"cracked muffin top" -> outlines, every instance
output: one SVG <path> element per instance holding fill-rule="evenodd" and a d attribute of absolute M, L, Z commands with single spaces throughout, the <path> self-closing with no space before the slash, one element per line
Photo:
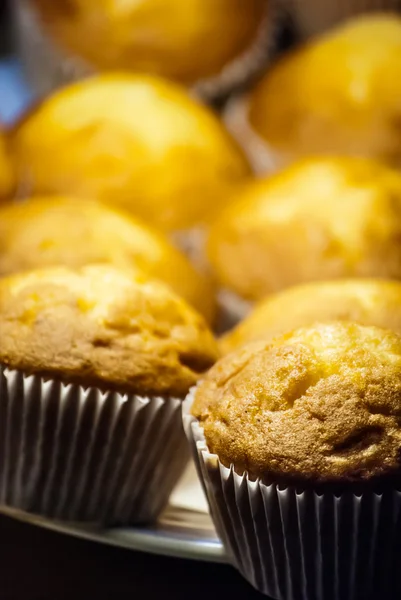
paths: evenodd
<path fill-rule="evenodd" d="M 78 384 L 138 394 L 183 397 L 203 372 L 213 364 L 217 357 L 216 343 L 202 318 L 165 285 L 146 279 L 140 272 L 119 270 L 111 266 L 88 266 L 80 269 L 52 268 L 15 275 L 0 280 L 0 362 L 10 368 Z"/>
<path fill-rule="evenodd" d="M 159 232 L 132 216 L 112 209 L 94 201 L 70 197 L 48 196 L 32 198 L 23 203 L 8 204 L 0 208 L 0 276 L 7 275 L 26 270 L 55 266 L 65 266 L 75 268 L 91 264 L 107 263 L 118 266 L 138 268 L 151 278 L 160 279 L 201 312 L 210 323 L 215 315 L 215 303 L 213 285 L 208 277 L 196 271 L 187 258 L 183 255 Z"/>
<path fill-rule="evenodd" d="M 368 159 L 347 157 L 335 157 L 317 158 L 313 157 L 298 162 L 272 176 L 249 183 L 241 188 L 235 201 L 223 211 L 211 228 L 208 244 L 209 258 L 221 285 L 248 300 L 257 301 L 271 293 L 301 283 L 342 278 L 360 277 L 401 278 L 401 175 L 397 170 Z"/>
<path fill-rule="evenodd" d="M 254 342 L 223 358 L 209 372 L 196 390 L 192 413 L 202 424 L 209 450 L 217 455 L 226 466 L 233 464 L 238 472 L 248 471 L 251 476 L 280 482 L 329 483 L 371 481 L 398 474 L 400 469 L 401 427 L 401 337 L 387 330 L 348 323 L 333 323 L 295 330 L 270 343 Z"/>
<path fill-rule="evenodd" d="M 372 325 L 390 329 L 401 333 L 401 282 L 384 280 L 354 279 L 312 283 L 293 287 L 268 297 L 259 303 L 246 318 L 220 340 L 220 350 L 225 354 L 246 343 L 259 340 L 268 341 L 281 334 L 300 327 L 310 326 L 317 322 L 338 321 L 351 321 L 364 325 Z"/>

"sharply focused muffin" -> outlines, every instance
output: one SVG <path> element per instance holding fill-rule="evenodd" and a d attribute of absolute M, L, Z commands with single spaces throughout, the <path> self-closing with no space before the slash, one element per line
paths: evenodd
<path fill-rule="evenodd" d="M 227 203 L 230 189 L 242 182 L 249 173 L 249 167 L 241 152 L 212 111 L 194 101 L 179 86 L 156 78 L 137 75 L 113 74 L 90 79 L 70 86 L 56 93 L 34 109 L 14 129 L 11 136 L 11 144 L 20 182 L 32 193 L 63 193 L 100 200 L 116 207 L 121 207 L 167 231 L 183 230 L 207 222 L 214 211 Z"/>
<path fill-rule="evenodd" d="M 184 406 L 184 425 L 207 497 L 214 524 L 233 563 L 252 585 L 267 596 L 281 600 L 303 597 L 330 598 L 335 585 L 337 598 L 385 598 L 400 582 L 398 557 L 401 498 L 399 489 L 401 469 L 401 337 L 393 331 L 349 323 L 333 322 L 299 329 L 282 335 L 271 342 L 259 341 L 241 347 L 218 362 L 188 396 Z"/>
<path fill-rule="evenodd" d="M 371 325 L 393 330 L 401 334 L 401 282 L 369 279 L 354 279 L 325 282 L 311 283 L 293 287 L 268 297 L 259 303 L 245 319 L 221 339 L 220 348 L 224 354 L 229 352 L 246 343 L 258 340 L 268 341 L 279 334 L 301 327 L 312 326 L 315 322 L 338 321 L 350 321 L 365 325 Z"/>
<path fill-rule="evenodd" d="M 283 57 L 265 76 L 244 102 L 239 114 L 246 111 L 249 130 L 237 133 L 243 136 L 244 143 L 252 154 L 253 135 L 258 136 L 259 142 L 267 145 L 275 164 L 287 163 L 297 158 L 314 154 L 325 154 L 336 153 L 363 156 L 382 159 L 396 165 L 401 165 L 400 105 L 401 89 L 401 16 L 378 14 L 360 16 Z"/>
<path fill-rule="evenodd" d="M 96 69 L 105 70 L 126 69 L 158 74 L 191 85 L 203 79 L 217 76 L 228 66 L 254 48 L 262 33 L 262 25 L 266 17 L 268 4 L 267 0 L 249 0 L 245 3 L 241 0 L 129 0 L 122 4 L 116 0 L 109 1 L 81 0 L 32 0 L 32 5 L 36 8 L 42 22 L 56 43 L 60 44 L 71 55 L 79 57 Z"/>
<path fill-rule="evenodd" d="M 10 204 L 0 208 L 0 275 L 6 275 L 25 270 L 62 265 L 73 268 L 95 263 L 108 263 L 124 267 L 136 267 L 151 277 L 160 280 L 169 285 L 180 295 L 197 308 L 209 321 L 213 320 L 215 305 L 213 285 L 207 277 L 197 272 L 190 262 L 159 233 L 133 217 L 119 212 L 93 201 L 68 197 L 51 196 L 33 198 L 24 203 Z"/>
<path fill-rule="evenodd" d="M 15 175 L 13 167 L 9 156 L 8 151 L 7 145 L 5 137 L 3 133 L 0 128 L 0 201 L 1 201 L 10 196 L 14 192 L 15 186 Z"/>
<path fill-rule="evenodd" d="M 212 365 L 217 356 L 216 344 L 203 319 L 169 288 L 142 275 L 139 271 L 119 269 L 109 264 L 72 269 L 58 267 L 26 272 L 0 279 L 0 391 L 3 416 L 4 451 L 0 456 L 0 470 L 6 475 L 0 479 L 0 491 L 3 502 L 9 506 L 56 519 L 99 523 L 103 525 L 147 523 L 155 520 L 166 505 L 172 490 L 185 470 L 189 456 L 182 425 L 181 408 L 183 398 L 205 370 Z"/>
<path fill-rule="evenodd" d="M 401 427 L 399 421 L 401 410 L 401 338 L 391 331 L 348 323 L 336 323 L 297 330 L 271 342 L 255 342 L 222 359 L 207 375 L 196 391 L 192 412 L 203 428 L 208 447 L 227 466 L 233 464 L 237 473 L 246 471 L 253 477 L 260 477 L 268 481 L 318 483 L 336 481 L 340 483 L 369 480 L 400 474 Z"/>
<path fill-rule="evenodd" d="M 167 287 L 138 273 L 119 270 L 109 265 L 84 267 L 77 270 L 58 267 L 18 274 L 0 280 L 0 329 L 1 333 L 0 362 L 10 368 L 75 383 L 143 395 L 183 396 L 196 381 L 201 373 L 213 364 L 217 356 L 216 344 L 203 319 Z"/>
<path fill-rule="evenodd" d="M 247 300 L 256 301 L 271 293 L 293 285 L 311 281 L 356 277 L 373 277 L 395 279 L 401 278 L 401 174 L 395 170 L 370 160 L 350 158 L 309 159 L 299 162 L 274 176 L 251 183 L 239 194 L 239 198 L 223 212 L 211 229 L 209 243 L 209 256 L 221 285 Z"/>

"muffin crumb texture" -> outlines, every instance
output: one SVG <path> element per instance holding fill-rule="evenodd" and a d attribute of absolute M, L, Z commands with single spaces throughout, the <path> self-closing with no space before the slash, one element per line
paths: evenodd
<path fill-rule="evenodd" d="M 385 477 L 398 475 L 400 466 L 401 424 L 401 338 L 387 330 L 348 323 L 334 323 L 296 330 L 271 342 L 254 342 L 225 357 L 214 366 L 197 389 L 192 410 L 203 426 L 209 450 L 217 455 L 226 466 L 233 464 L 237 472 L 247 471 L 251 476 L 286 483 L 337 483 L 381 480 Z"/>
<path fill-rule="evenodd" d="M 118 270 L 110 266 L 90 266 L 75 270 L 64 268 L 51 268 L 8 277 L 0 280 L 0 362 L 11 368 L 79 384 L 135 394 L 183 397 L 203 372 L 213 364 L 218 356 L 215 341 L 202 318 L 168 288 L 161 284 L 149 280 L 137 271 Z"/>

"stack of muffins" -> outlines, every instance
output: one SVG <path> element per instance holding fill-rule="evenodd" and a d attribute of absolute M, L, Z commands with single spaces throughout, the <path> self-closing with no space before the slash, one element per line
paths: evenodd
<path fill-rule="evenodd" d="M 398 564 L 401 534 L 401 88 L 401 16 L 381 14 L 362 16 L 294 47 L 271 63 L 272 31 L 277 32 L 276 5 L 259 0 L 227 10 L 226 1 L 184 3 L 181 12 L 167 0 L 143 1 L 120 12 L 114 3 L 62 2 L 23 0 L 42 22 L 48 35 L 101 74 L 74 82 L 42 99 L 4 133 L 0 146 L 0 427 L 0 502 L 55 518 L 98 522 L 107 525 L 156 521 L 192 452 L 217 530 L 234 565 L 258 590 L 279 600 L 377 598 L 401 593 Z M 201 100 L 237 89 L 219 116 Z M 202 52 L 206 34 L 218 40 Z M 302 12 L 294 3 L 286 5 L 294 17 Z M 218 27 L 227 29 L 223 40 L 215 33 Z M 99 29 L 91 30 L 96 9 Z"/>

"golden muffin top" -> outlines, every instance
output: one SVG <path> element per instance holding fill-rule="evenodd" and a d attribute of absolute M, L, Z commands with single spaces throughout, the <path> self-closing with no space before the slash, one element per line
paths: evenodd
<path fill-rule="evenodd" d="M 210 260 L 222 285 L 249 300 L 260 300 L 268 294 L 296 284 L 311 281 L 350 277 L 401 278 L 401 173 L 386 166 L 367 159 L 345 158 L 309 158 L 294 164 L 275 176 L 250 183 L 239 193 L 237 201 L 227 208 L 212 227 L 208 244 Z"/>
<path fill-rule="evenodd" d="M 311 326 L 316 322 L 335 321 L 350 321 L 365 325 L 371 325 L 393 330 L 401 334 L 401 282 L 383 280 L 355 279 L 313 283 L 296 286 L 272 295 L 261 301 L 241 323 L 220 340 L 220 349 L 224 355 L 240 346 L 253 341 L 260 340 L 268 341 L 280 334 L 301 327 Z"/>
<path fill-rule="evenodd" d="M 11 145 L 20 181 L 32 193 L 63 193 L 100 200 L 117 207 L 122 207 L 167 231 L 184 229 L 208 221 L 211 213 L 226 203 L 229 191 L 249 174 L 249 167 L 240 151 L 211 110 L 195 101 L 179 86 L 155 77 L 123 74 L 100 76 L 76 83 L 57 92 L 33 110 L 14 129 L 11 136 Z"/>
<path fill-rule="evenodd" d="M 265 0 L 209 0 L 126 0 L 122 3 L 116 0 L 33 0 L 42 19 L 57 39 L 69 50 L 82 57 L 93 66 L 105 70 L 126 69 L 154 73 L 189 84 L 217 74 L 229 63 L 245 52 L 254 41 L 265 12 Z"/>
<path fill-rule="evenodd" d="M 204 371 L 213 364 L 217 357 L 216 343 L 202 318 L 172 291 L 161 283 L 149 280 L 137 271 L 120 270 L 110 265 L 96 265 L 74 270 L 61 267 L 28 272 L 0 279 L 0 329 L 1 333 L 0 362 L 11 368 L 48 377 L 60 378 L 64 381 L 144 395 L 150 394 L 183 397 Z"/>
<path fill-rule="evenodd" d="M 375 157 L 401 165 L 401 138 L 399 128 L 401 114 L 401 16 L 378 14 L 359 17 L 339 27 L 284 57 L 265 77 L 255 89 L 250 98 L 249 109 L 249 119 L 252 126 L 284 161 L 311 154 L 335 153 Z"/>
<path fill-rule="evenodd" d="M 0 201 L 6 199 L 11 196 L 15 189 L 15 174 L 13 166 L 8 151 L 7 144 L 5 136 L 0 127 Z"/>
<path fill-rule="evenodd" d="M 207 277 L 197 272 L 187 259 L 165 239 L 163 235 L 131 216 L 119 212 L 93 201 L 67 197 L 51 196 L 33 198 L 23 203 L 6 205 L 0 208 L 0 275 L 12 274 L 18 271 L 61 265 L 74 268 L 96 263 L 108 263 L 125 267 L 136 267 L 151 277 L 158 279 L 171 286 L 175 291 L 198 309 L 211 322 L 215 313 L 214 287 Z"/>
<path fill-rule="evenodd" d="M 227 466 L 233 464 L 238 472 L 248 471 L 251 476 L 281 482 L 319 483 L 370 480 L 399 473 L 401 436 L 401 338 L 393 332 L 373 327 L 366 327 L 350 323 L 334 323 L 296 330 L 271 342 L 254 342 L 225 357 L 214 366 L 197 388 L 192 412 L 201 421 L 209 449 Z"/>

